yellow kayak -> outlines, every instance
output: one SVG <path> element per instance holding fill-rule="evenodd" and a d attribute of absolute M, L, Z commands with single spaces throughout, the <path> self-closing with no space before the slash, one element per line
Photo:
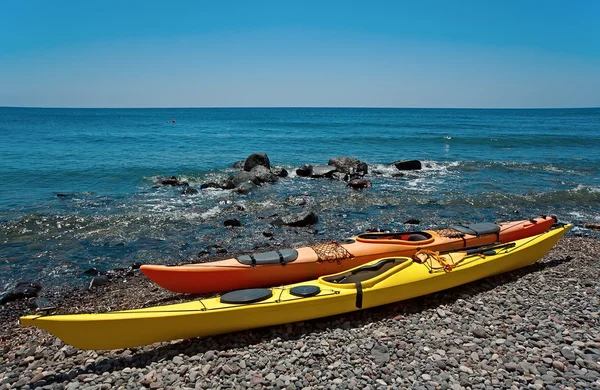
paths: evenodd
<path fill-rule="evenodd" d="M 279 287 L 239 290 L 227 293 L 219 297 L 192 301 L 178 304 L 96 314 L 46 315 L 32 315 L 21 317 L 20 321 L 23 326 L 37 326 L 60 338 L 66 343 L 82 349 L 109 349 L 126 348 L 150 344 L 156 342 L 213 335 L 273 325 L 289 323 L 346 313 L 408 299 L 447 289 L 493 275 L 506 272 L 526 266 L 542 258 L 572 226 L 562 225 L 541 234 L 505 244 L 489 245 L 467 251 L 454 250 L 443 253 L 424 250 L 417 253 L 413 258 L 403 257 L 382 258 L 344 272 L 321 277 L 316 280 Z"/>

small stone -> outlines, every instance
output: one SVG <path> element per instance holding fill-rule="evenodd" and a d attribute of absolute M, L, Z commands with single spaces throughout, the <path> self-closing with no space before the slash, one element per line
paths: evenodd
<path fill-rule="evenodd" d="M 561 349 L 561 353 L 567 360 L 571 361 L 575 360 L 576 356 L 572 350 L 568 347 L 567 348 L 566 346 Z"/>
<path fill-rule="evenodd" d="M 565 367 L 563 363 L 559 361 L 556 360 L 552 362 L 552 366 L 556 369 L 562 372 L 563 371 L 565 370 Z"/>
<path fill-rule="evenodd" d="M 511 362 L 508 362 L 504 364 L 504 368 L 509 372 L 513 372 L 516 371 L 519 366 L 515 363 Z"/>
<path fill-rule="evenodd" d="M 174 356 L 172 360 L 174 364 L 179 365 L 181 365 L 184 361 L 184 359 L 180 356 Z"/>
<path fill-rule="evenodd" d="M 276 375 L 274 373 L 270 373 L 266 375 L 265 379 L 269 381 L 274 381 L 276 379 Z"/>
<path fill-rule="evenodd" d="M 480 327 L 477 327 L 472 330 L 473 335 L 479 338 L 485 338 L 488 336 L 487 333 L 484 328 Z"/>

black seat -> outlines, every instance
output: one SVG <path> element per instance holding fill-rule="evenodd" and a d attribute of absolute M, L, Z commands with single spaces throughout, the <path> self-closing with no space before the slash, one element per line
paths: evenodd
<path fill-rule="evenodd" d="M 500 227 L 493 223 L 476 223 L 478 224 L 460 225 L 453 225 L 449 227 L 460 232 L 466 234 L 477 236 L 488 234 L 494 234 L 500 232 Z"/>
<path fill-rule="evenodd" d="M 285 264 L 292 262 L 298 258 L 298 254 L 297 250 L 293 249 L 284 249 L 280 250 L 267 252 L 254 254 L 244 255 L 237 257 L 238 262 L 242 264 L 248 265 L 252 265 Z"/>
<path fill-rule="evenodd" d="M 250 289 L 238 290 L 233 291 L 223 294 L 220 298 L 220 302 L 230 304 L 246 304 L 259 302 L 267 299 L 272 296 L 272 290 L 264 288 L 258 288 L 254 289 Z"/>

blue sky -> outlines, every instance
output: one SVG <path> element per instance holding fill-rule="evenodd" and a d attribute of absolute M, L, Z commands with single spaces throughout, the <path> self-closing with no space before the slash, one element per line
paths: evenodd
<path fill-rule="evenodd" d="M 6 0 L 0 5 L 0 106 L 93 107 L 260 107 L 264 106 L 409 107 L 600 107 L 600 0 L 459 1 L 281 1 L 52 1 Z"/>

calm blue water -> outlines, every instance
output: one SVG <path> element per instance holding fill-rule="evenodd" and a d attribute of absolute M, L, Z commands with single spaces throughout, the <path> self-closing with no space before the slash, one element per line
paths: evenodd
<path fill-rule="evenodd" d="M 22 279 L 36 279 L 48 284 L 83 283 L 82 271 L 91 267 L 109 269 L 137 262 L 168 263 L 193 260 L 198 252 L 216 243 L 233 253 L 264 245 L 299 245 L 311 239 L 324 240 L 344 237 L 371 227 L 402 229 L 407 218 L 421 219 L 420 229 L 458 222 L 520 219 L 540 214 L 553 214 L 577 224 L 600 221 L 600 109 L 520 110 L 380 109 L 48 109 L 0 108 L 0 292 Z M 245 195 L 218 190 L 205 190 L 194 196 L 181 196 L 178 188 L 152 188 L 157 177 L 176 175 L 198 189 L 201 183 L 223 179 L 234 172 L 230 165 L 254 152 L 267 152 L 273 166 L 292 170 L 305 163 L 327 163 L 330 157 L 349 156 L 369 163 L 373 188 L 362 192 L 351 191 L 341 182 L 292 177 Z M 299 210 L 285 202 L 287 197 L 305 196 L 321 220 L 313 229 L 276 229 L 269 227 L 269 217 Z M 427 168 L 394 179 L 390 161 L 419 158 Z M 223 228 L 224 219 L 239 218 L 245 227 L 234 230 Z M 276 233 L 271 241 L 261 234 L 266 229 Z"/>

